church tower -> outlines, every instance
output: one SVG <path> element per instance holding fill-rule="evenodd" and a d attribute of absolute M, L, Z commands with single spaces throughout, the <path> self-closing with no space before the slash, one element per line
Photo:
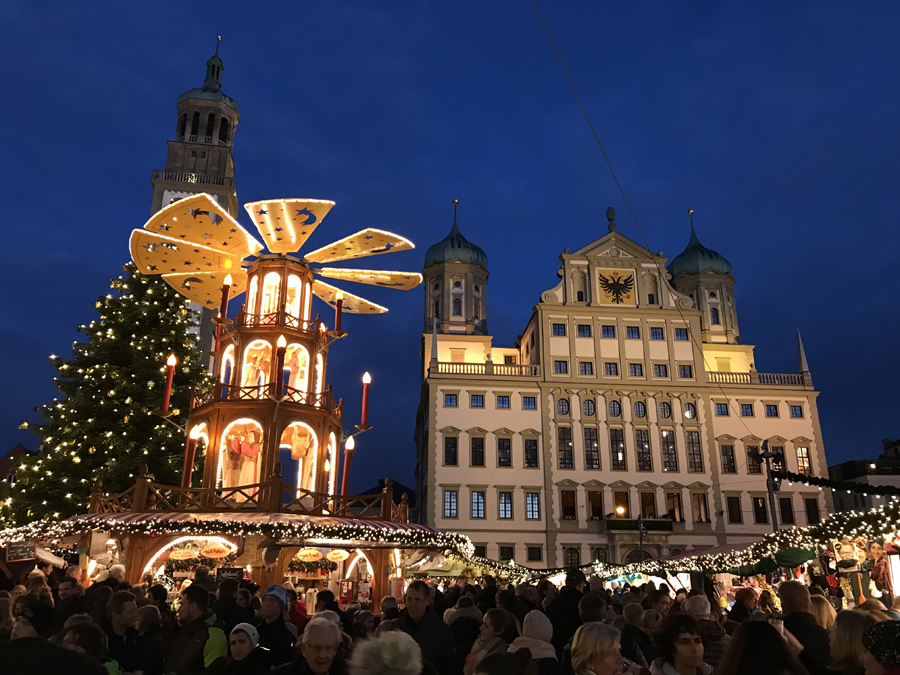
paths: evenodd
<path fill-rule="evenodd" d="M 701 311 L 701 338 L 704 343 L 741 344 L 734 297 L 735 281 L 731 264 L 719 253 L 706 247 L 699 241 L 691 218 L 691 234 L 687 248 L 669 263 L 668 268 L 673 286 L 681 293 L 689 296 L 693 301 L 694 307 Z M 689 210 L 689 215 L 693 215 L 693 210 Z"/>
<path fill-rule="evenodd" d="M 426 253 L 423 272 L 425 291 L 425 333 L 452 333 L 478 335 L 488 335 L 486 312 L 487 301 L 486 292 L 488 276 L 487 257 L 483 249 L 468 241 L 462 234 L 457 223 L 457 210 L 458 200 L 454 200 L 454 220 L 450 231 L 444 239 L 430 247 Z"/>

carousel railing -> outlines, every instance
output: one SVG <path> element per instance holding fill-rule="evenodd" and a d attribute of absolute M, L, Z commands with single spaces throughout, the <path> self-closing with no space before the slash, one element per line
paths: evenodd
<path fill-rule="evenodd" d="M 275 311 L 258 314 L 250 314 L 242 307 L 232 324 L 232 328 L 247 328 L 279 326 L 313 335 L 318 334 L 322 329 L 322 322 L 319 316 L 310 320 L 300 318 L 287 311 L 285 304 Z"/>
<path fill-rule="evenodd" d="M 218 381 L 208 390 L 193 393 L 190 406 L 191 411 L 219 401 L 278 400 L 276 382 L 244 386 L 230 385 Z M 341 420 L 343 411 L 343 403 L 341 398 L 336 404 L 330 386 L 323 392 L 308 392 L 283 384 L 280 400 L 330 411 L 336 419 Z"/>

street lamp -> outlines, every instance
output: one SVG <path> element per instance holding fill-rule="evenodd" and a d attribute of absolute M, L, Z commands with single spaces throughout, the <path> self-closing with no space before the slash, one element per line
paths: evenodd
<path fill-rule="evenodd" d="M 750 452 L 750 459 L 760 464 L 765 461 L 767 473 L 767 489 L 772 519 L 773 531 L 778 533 L 778 521 L 776 509 L 775 492 L 779 486 L 776 482 L 777 479 L 773 478 L 772 471 L 771 460 L 777 459 L 783 467 L 784 458 L 783 451 L 779 452 L 770 451 L 768 440 L 762 441 L 762 451 L 756 450 Z"/>

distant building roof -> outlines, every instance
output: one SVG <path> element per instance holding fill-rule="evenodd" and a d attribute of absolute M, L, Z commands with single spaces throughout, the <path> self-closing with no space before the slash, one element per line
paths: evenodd
<path fill-rule="evenodd" d="M 691 235 L 687 246 L 684 251 L 674 258 L 667 266 L 673 280 L 682 274 L 700 274 L 710 270 L 726 274 L 733 274 L 732 266 L 721 254 L 702 245 L 697 236 L 692 223 L 691 228 Z"/>
<path fill-rule="evenodd" d="M 446 237 L 433 245 L 427 250 L 423 267 L 426 268 L 432 265 L 446 262 L 457 259 L 487 268 L 487 256 L 485 251 L 464 237 L 458 227 L 455 214 L 454 221 L 450 231 Z"/>

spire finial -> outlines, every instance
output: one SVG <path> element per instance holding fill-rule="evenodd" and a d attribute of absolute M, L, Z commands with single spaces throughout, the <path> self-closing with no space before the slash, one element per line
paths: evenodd
<path fill-rule="evenodd" d="M 801 374 L 805 374 L 810 372 L 810 370 L 801 335 L 799 328 L 798 327 L 797 333 L 798 345 L 799 367 Z"/>
<path fill-rule="evenodd" d="M 453 199 L 454 211 L 454 221 L 453 223 L 455 227 L 457 224 L 457 209 L 459 201 L 459 200 L 455 198 Z"/>
<path fill-rule="evenodd" d="M 689 208 L 687 212 L 689 216 L 691 232 L 691 241 L 695 241 L 700 242 L 696 235 L 693 220 L 693 216 L 694 210 Z"/>
<path fill-rule="evenodd" d="M 221 35 L 217 35 L 217 41 L 216 45 L 215 56 L 218 56 L 219 47 L 222 37 Z"/>
<path fill-rule="evenodd" d="M 616 213 L 614 208 L 611 206 L 606 209 L 606 217 L 608 221 L 608 228 L 609 232 L 614 232 L 616 228 L 615 219 Z"/>

